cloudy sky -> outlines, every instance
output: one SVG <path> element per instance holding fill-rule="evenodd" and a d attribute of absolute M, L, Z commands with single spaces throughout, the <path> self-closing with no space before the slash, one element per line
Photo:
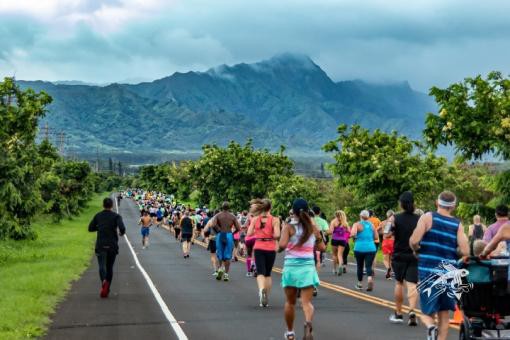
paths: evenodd
<path fill-rule="evenodd" d="M 176 71 L 203 70 L 216 65 L 258 61 L 283 52 L 295 52 L 307 54 L 335 80 L 358 79 L 380 82 L 408 80 L 414 88 L 425 91 L 432 85 L 445 85 L 468 76 L 495 70 L 510 74 L 510 0 L 401 0 L 397 1 L 383 0 L 89 0 L 0 0 L 0 76 L 16 75 L 17 79 L 78 80 L 97 83 L 156 79 L 169 75 Z"/>

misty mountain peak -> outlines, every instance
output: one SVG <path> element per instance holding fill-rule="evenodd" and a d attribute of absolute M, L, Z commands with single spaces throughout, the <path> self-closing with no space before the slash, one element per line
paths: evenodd
<path fill-rule="evenodd" d="M 306 69 L 313 69 L 318 67 L 312 60 L 309 56 L 304 54 L 296 53 L 285 52 L 285 53 L 278 54 L 267 60 L 261 62 L 258 64 L 265 64 L 271 66 L 276 66 L 280 67 L 285 66 L 289 66 L 300 67 Z"/>

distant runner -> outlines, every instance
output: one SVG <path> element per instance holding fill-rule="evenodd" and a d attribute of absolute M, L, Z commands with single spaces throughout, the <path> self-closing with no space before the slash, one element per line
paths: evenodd
<path fill-rule="evenodd" d="M 257 283 L 259 291 L 259 305 L 262 307 L 267 307 L 272 284 L 271 272 L 276 258 L 276 241 L 280 236 L 280 223 L 279 219 L 271 215 L 271 209 L 272 205 L 270 200 L 266 199 L 255 199 L 250 202 L 251 206 L 250 212 L 255 216 L 252 220 L 248 230 L 248 235 L 255 235 L 254 253 L 257 270 Z"/>
<path fill-rule="evenodd" d="M 213 268 L 214 272 L 213 271 L 213 276 L 217 277 L 219 268 L 218 264 L 218 260 L 216 254 L 216 235 L 219 230 L 212 222 L 212 213 L 208 212 L 205 220 L 205 227 L 203 230 L 204 238 L 207 238 L 208 242 L 207 250 L 209 250 L 210 254 L 211 264 Z"/>
<path fill-rule="evenodd" d="M 147 211 L 143 211 L 142 216 L 140 219 L 138 224 L 141 225 L 142 246 L 143 249 L 147 249 L 149 241 L 150 228 L 152 224 L 152 219 Z"/>
<path fill-rule="evenodd" d="M 363 289 L 362 280 L 363 282 L 363 267 L 365 267 L 367 275 L 367 291 L 372 291 L 374 286 L 373 275 L 373 269 L 372 265 L 376 254 L 376 248 L 375 241 L 378 240 L 378 233 L 372 223 L 368 221 L 369 217 L 369 213 L 366 209 L 360 212 L 360 221 L 354 224 L 351 230 L 352 235 L 355 239 L 354 252 L 357 264 L 357 276 L 358 282 L 355 287 L 359 290 Z"/>
<path fill-rule="evenodd" d="M 213 217 L 212 221 L 213 225 L 217 225 L 220 231 L 216 238 L 217 257 L 218 257 L 220 267 L 218 271 L 217 280 L 229 281 L 229 276 L 230 262 L 232 258 L 232 253 L 234 246 L 234 242 L 232 232 L 232 227 L 239 231 L 241 227 L 238 220 L 233 214 L 229 212 L 229 203 L 225 201 L 222 205 L 222 211 Z"/>
<path fill-rule="evenodd" d="M 350 228 L 348 224 L 346 215 L 344 211 L 339 210 L 335 212 L 335 218 L 331 221 L 330 226 L 330 232 L 329 232 L 332 236 L 331 244 L 332 246 L 333 268 L 333 274 L 337 275 L 341 275 L 347 272 L 347 259 L 344 255 L 344 251 L 348 244 L 350 236 Z"/>
<path fill-rule="evenodd" d="M 180 222 L 181 231 L 180 240 L 182 242 L 182 246 L 183 254 L 184 258 L 189 258 L 190 256 L 191 243 L 193 236 L 193 223 L 192 219 L 189 215 L 189 211 L 185 211 L 183 217 Z"/>
<path fill-rule="evenodd" d="M 110 288 L 113 277 L 113 268 L 118 251 L 118 235 L 124 236 L 126 230 L 121 216 L 112 211 L 113 205 L 113 201 L 110 197 L 103 200 L 103 211 L 96 214 L 90 223 L 88 227 L 89 232 L 97 232 L 97 237 L 95 247 L 95 251 L 98 261 L 101 284 L 100 297 L 107 298 L 110 291 Z"/>

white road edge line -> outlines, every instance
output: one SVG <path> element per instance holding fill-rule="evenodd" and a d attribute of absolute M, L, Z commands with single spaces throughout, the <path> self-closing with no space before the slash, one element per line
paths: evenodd
<path fill-rule="evenodd" d="M 179 340 L 188 340 L 188 338 L 173 315 L 161 296 L 150 277 L 142 266 L 126 234 L 124 236 L 133 257 L 138 268 L 144 277 L 147 283 L 160 307 L 163 313 L 173 329 Z M 116 197 L 114 197 L 117 213 L 119 213 L 118 203 L 117 202 Z"/>

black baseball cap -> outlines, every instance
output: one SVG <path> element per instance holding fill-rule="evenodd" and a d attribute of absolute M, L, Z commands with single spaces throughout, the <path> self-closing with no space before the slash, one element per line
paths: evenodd
<path fill-rule="evenodd" d="M 299 199 L 295 199 L 293 203 L 292 209 L 295 215 L 299 215 L 301 211 L 305 211 L 307 212 L 309 211 L 309 207 L 308 203 L 305 199 L 301 198 L 297 198 Z"/>

